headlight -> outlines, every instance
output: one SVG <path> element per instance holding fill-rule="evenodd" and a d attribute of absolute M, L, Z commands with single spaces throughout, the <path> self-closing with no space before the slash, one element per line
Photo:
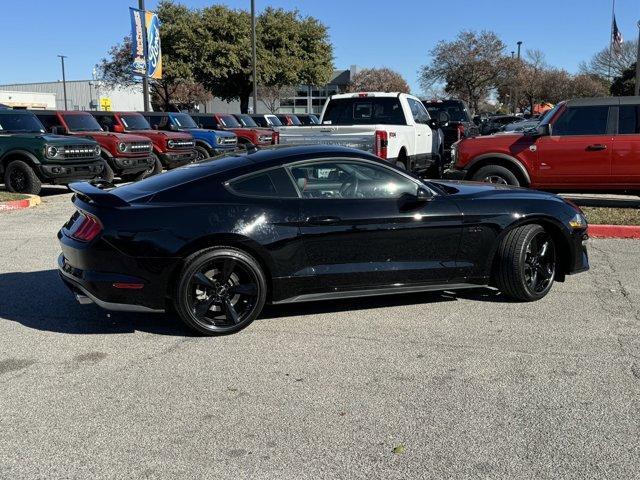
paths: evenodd
<path fill-rule="evenodd" d="M 583 229 L 587 227 L 587 220 L 582 214 L 578 213 L 569 221 L 569 226 L 573 229 Z"/>
<path fill-rule="evenodd" d="M 171 140 L 168 140 L 167 144 L 169 148 L 174 148 L 175 146 L 175 141 L 173 139 L 169 139 Z"/>
<path fill-rule="evenodd" d="M 94 148 L 94 152 L 95 156 L 100 156 L 101 154 L 101 147 L 99 145 L 95 145 Z"/>
<path fill-rule="evenodd" d="M 119 151 L 124 152 L 126 152 L 127 148 L 127 144 L 124 142 L 120 142 L 119 141 L 118 146 Z"/>
<path fill-rule="evenodd" d="M 46 156 L 50 158 L 55 158 L 58 154 L 61 151 L 55 146 L 47 146 L 46 149 Z"/>
<path fill-rule="evenodd" d="M 221 145 L 223 142 L 223 138 L 219 136 L 220 137 L 217 137 L 216 141 L 218 145 Z"/>

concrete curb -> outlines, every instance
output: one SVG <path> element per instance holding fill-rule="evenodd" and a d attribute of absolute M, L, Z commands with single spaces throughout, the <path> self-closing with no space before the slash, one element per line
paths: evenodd
<path fill-rule="evenodd" d="M 18 210 L 32 207 L 41 204 L 41 198 L 36 195 L 29 195 L 27 199 L 8 201 L 4 202 L 0 202 L 0 211 L 7 211 Z"/>
<path fill-rule="evenodd" d="M 593 238 L 612 238 L 635 239 L 640 239 L 640 226 L 618 225 L 589 225 L 588 231 L 589 236 Z"/>

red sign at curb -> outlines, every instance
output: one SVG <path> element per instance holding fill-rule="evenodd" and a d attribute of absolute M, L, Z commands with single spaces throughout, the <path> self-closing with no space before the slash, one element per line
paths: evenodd
<path fill-rule="evenodd" d="M 616 225 L 589 225 L 588 230 L 589 236 L 593 238 L 617 238 L 636 239 L 640 239 L 640 226 Z"/>
<path fill-rule="evenodd" d="M 24 199 L 22 200 L 17 200 L 4 202 L 0 202 L 0 211 L 15 210 L 27 208 L 30 206 L 30 199 Z"/>

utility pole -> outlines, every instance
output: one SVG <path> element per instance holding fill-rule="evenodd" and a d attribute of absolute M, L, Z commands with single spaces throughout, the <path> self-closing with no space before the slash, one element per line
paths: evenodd
<path fill-rule="evenodd" d="M 64 55 L 56 55 L 61 59 L 62 77 L 63 82 L 64 104 L 65 108 L 63 109 L 68 110 L 67 101 L 66 78 L 65 73 L 65 64 L 64 59 L 68 57 Z"/>
<path fill-rule="evenodd" d="M 640 95 L 640 22 L 639 20 L 637 24 L 639 29 L 637 54 L 636 65 L 635 86 L 635 90 L 634 93 L 636 96 Z"/>
<path fill-rule="evenodd" d="M 521 46 L 523 42 L 522 41 L 518 41 L 517 44 L 517 57 L 519 61 L 521 57 Z"/>
<path fill-rule="evenodd" d="M 518 98 L 519 94 L 517 86 L 517 84 L 514 90 L 513 101 L 513 110 L 514 116 L 517 112 Z M 518 40 L 517 45 L 517 53 L 518 67 L 522 66 L 521 65 L 521 46 L 523 42 Z M 529 113 L 533 114 L 533 111 Z"/>
<path fill-rule="evenodd" d="M 252 62 L 253 96 L 253 113 L 256 114 L 257 112 L 257 69 L 256 62 L 257 64 L 256 53 L 256 29 L 255 6 L 255 0 L 251 0 L 251 26 L 252 48 Z"/>
<path fill-rule="evenodd" d="M 138 7 L 142 12 L 142 27 L 144 46 L 145 71 L 142 79 L 143 89 L 143 99 L 144 111 L 147 112 L 149 111 L 149 90 L 148 77 L 147 72 L 148 68 L 147 47 L 148 49 L 147 40 L 146 22 L 145 9 L 145 4 L 144 0 L 138 0 Z"/>
<path fill-rule="evenodd" d="M 615 0 L 612 0 L 612 9 L 611 24 L 609 42 L 608 68 L 608 78 L 610 82 L 612 81 L 611 68 L 613 51 L 612 50 L 614 38 L 613 39 L 614 32 L 615 10 Z"/>

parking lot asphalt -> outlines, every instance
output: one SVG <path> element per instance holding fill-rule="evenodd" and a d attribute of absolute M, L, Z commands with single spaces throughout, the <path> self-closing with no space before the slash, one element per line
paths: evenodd
<path fill-rule="evenodd" d="M 639 478 L 640 462 L 640 243 L 632 240 L 595 240 L 590 243 L 592 271 L 568 278 L 539 303 L 523 304 L 507 302 L 490 290 L 436 294 L 419 294 L 267 308 L 262 318 L 238 334 L 216 338 L 194 337 L 172 316 L 110 313 L 93 306 L 79 306 L 59 281 L 55 267 L 58 248 L 55 233 L 73 211 L 65 189 L 46 188 L 42 206 L 0 215 L 0 478 L 227 478 L 231 479 L 582 478 Z"/>

